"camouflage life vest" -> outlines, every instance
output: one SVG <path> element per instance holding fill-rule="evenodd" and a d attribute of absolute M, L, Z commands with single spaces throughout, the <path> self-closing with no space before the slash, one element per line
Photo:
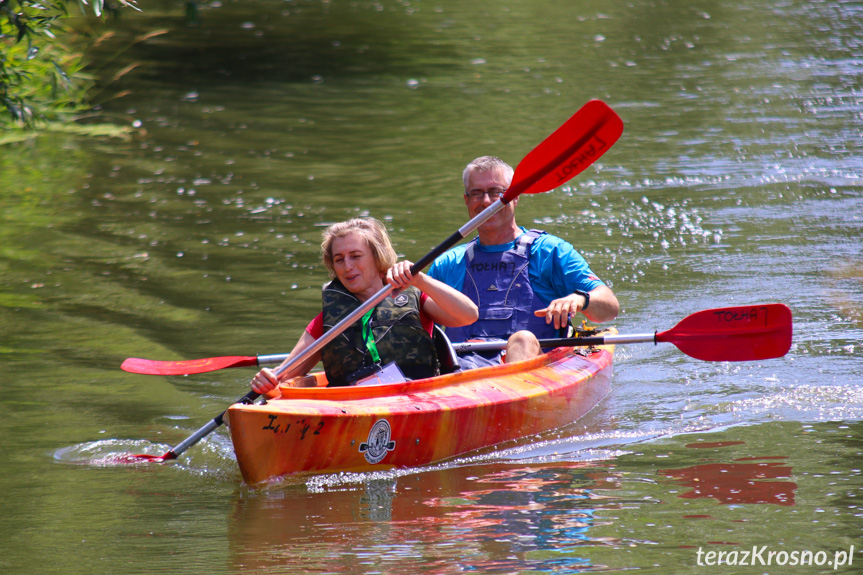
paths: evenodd
<path fill-rule="evenodd" d="M 394 298 L 390 295 L 374 309 L 369 324 L 382 366 L 394 360 L 407 378 L 418 379 L 439 375 L 439 366 L 433 341 L 430 335 L 422 326 L 420 318 L 420 291 L 414 287 L 409 287 Z M 321 350 L 321 357 L 330 386 L 345 386 L 357 379 L 353 374 L 374 364 L 363 337 L 361 321 L 348 328 Z M 324 286 L 322 295 L 324 332 L 328 331 L 342 319 L 359 307 L 360 301 L 341 284 L 337 278 Z"/>

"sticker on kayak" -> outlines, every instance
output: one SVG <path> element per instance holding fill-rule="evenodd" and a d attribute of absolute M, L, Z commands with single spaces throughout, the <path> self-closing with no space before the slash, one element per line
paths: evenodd
<path fill-rule="evenodd" d="M 395 445 L 395 441 L 391 441 L 391 427 L 387 420 L 378 420 L 372 427 L 369 433 L 368 442 L 361 443 L 359 447 L 359 452 L 364 454 L 365 459 L 371 464 L 379 463 L 386 455 L 390 451 L 394 450 Z"/>

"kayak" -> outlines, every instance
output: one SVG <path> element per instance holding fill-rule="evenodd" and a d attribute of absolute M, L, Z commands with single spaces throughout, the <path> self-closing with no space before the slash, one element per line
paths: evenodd
<path fill-rule="evenodd" d="M 228 409 L 227 416 L 236 457 L 244 481 L 254 485 L 286 475 L 375 471 L 432 464 L 487 447 L 530 436 L 570 424 L 594 408 L 609 391 L 611 386 L 613 345 L 594 347 L 558 348 L 534 358 L 513 363 L 449 373 L 435 377 L 405 382 L 327 388 L 323 372 L 285 381 L 265 399 L 265 403 L 235 404 Z"/>
<path fill-rule="evenodd" d="M 129 454 L 121 459 L 128 462 L 173 460 L 231 418 L 232 437 L 239 466 L 247 482 L 256 483 L 291 473 L 357 471 L 427 464 L 570 424 L 588 411 L 604 397 L 610 388 L 613 345 L 626 343 L 669 342 L 690 357 L 704 361 L 754 361 L 783 357 L 792 345 L 792 314 L 786 304 L 776 303 L 701 310 L 686 317 L 668 331 L 619 336 L 614 328 L 600 333 L 583 323 L 572 337 L 539 340 L 544 348 L 557 347 L 554 351 L 526 361 L 459 373 L 457 351 L 491 349 L 492 342 L 451 344 L 442 330 L 435 326 L 434 338 L 442 375 L 407 383 L 387 375 L 388 367 L 368 377 L 377 385 L 327 389 L 326 377 L 320 373 L 290 380 L 268 394 L 265 404 L 254 405 L 261 396 L 253 389 L 161 457 L 151 454 Z M 229 356 L 199 360 L 163 362 L 132 357 L 123 362 L 123 369 L 135 373 L 167 375 L 198 373 L 231 367 L 261 365 L 261 359 L 278 356 Z M 293 357 L 275 371 L 289 367 Z"/>

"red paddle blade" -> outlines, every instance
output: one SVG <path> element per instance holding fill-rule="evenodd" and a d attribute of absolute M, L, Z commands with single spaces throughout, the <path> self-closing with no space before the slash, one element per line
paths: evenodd
<path fill-rule="evenodd" d="M 116 458 L 115 462 L 118 463 L 132 464 L 146 462 L 151 462 L 160 463 L 171 459 L 173 459 L 164 455 L 160 456 L 144 454 L 124 454 Z"/>
<path fill-rule="evenodd" d="M 237 356 L 217 357 L 183 361 L 161 361 L 136 358 L 127 358 L 120 367 L 125 371 L 132 373 L 152 375 L 181 375 L 203 373 L 228 368 L 254 366 L 258 365 L 257 357 Z"/>
<path fill-rule="evenodd" d="M 777 303 L 760 305 L 720 308 L 700 311 L 687 317 L 669 330 L 656 334 L 656 341 L 672 343 L 689 356 L 706 361 L 750 361 L 782 357 L 790 349 L 792 337 L 792 312 L 786 305 Z"/>
<path fill-rule="evenodd" d="M 618 140 L 623 130 L 623 122 L 609 106 L 600 100 L 591 100 L 559 128 L 538 145 L 518 164 L 511 185 L 501 201 L 507 203 L 522 193 L 539 193 L 549 191 L 561 185 L 583 171 L 601 156 Z"/>
<path fill-rule="evenodd" d="M 109 465 L 131 465 L 143 463 L 161 463 L 178 458 L 170 451 L 163 455 L 120 453 L 111 454 L 105 457 L 102 457 L 96 460 L 91 460 L 90 463 L 94 463 L 102 466 Z"/>

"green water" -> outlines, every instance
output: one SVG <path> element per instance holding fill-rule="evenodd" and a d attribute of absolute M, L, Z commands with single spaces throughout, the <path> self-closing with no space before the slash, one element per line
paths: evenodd
<path fill-rule="evenodd" d="M 831 561 L 861 541 L 863 381 L 863 252 L 861 248 L 863 113 L 863 9 L 846 2 L 510 2 L 280 2 L 263 0 L 201 5 L 199 26 L 186 26 L 183 5 L 150 3 L 109 26 L 80 23 L 108 36 L 89 55 L 100 74 L 104 117 L 139 129 L 130 140 L 51 134 L 0 148 L 0 550 L 0 573 L 567 573 L 635 569 L 651 573 L 855 573 L 863 563 L 859 552 L 851 565 L 698 565 L 708 551 L 823 552 Z M 416 261 L 466 221 L 460 186 L 460 169 L 475 156 L 494 153 L 514 164 L 592 97 L 605 100 L 624 118 L 625 135 L 597 164 L 554 193 L 521 198 L 517 221 L 567 238 L 621 299 L 620 333 L 666 330 L 692 312 L 713 307 L 780 301 L 794 311 L 794 346 L 784 359 L 735 364 L 698 362 L 670 346 L 618 346 L 612 393 L 581 422 L 534 440 L 427 469 L 293 480 L 259 491 L 243 486 L 226 429 L 220 429 L 172 464 L 124 466 L 97 462 L 107 451 L 162 451 L 185 438 L 246 391 L 252 371 L 237 369 L 185 377 L 134 376 L 118 369 L 127 356 L 169 360 L 288 351 L 318 306 L 325 273 L 317 258 L 323 226 L 361 213 L 385 220 L 400 254 Z"/>

